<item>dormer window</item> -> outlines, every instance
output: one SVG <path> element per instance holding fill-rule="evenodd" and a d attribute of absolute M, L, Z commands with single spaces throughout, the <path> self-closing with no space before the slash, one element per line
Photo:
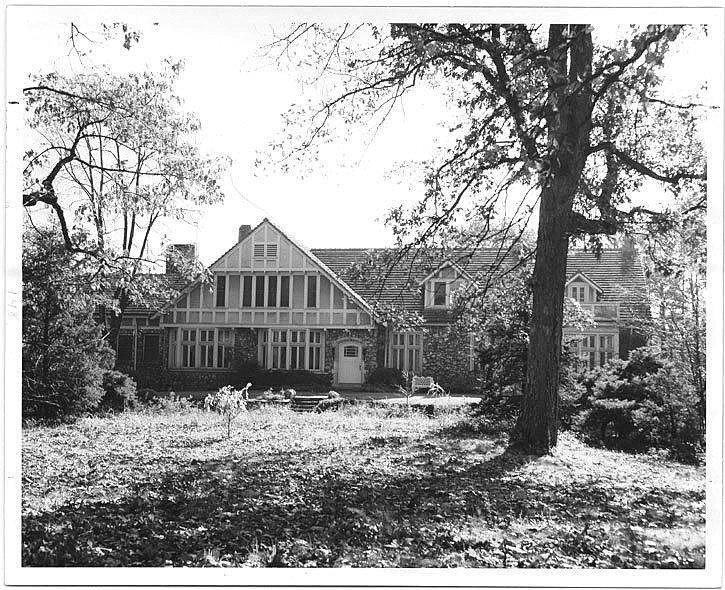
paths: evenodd
<path fill-rule="evenodd" d="M 586 287 L 583 285 L 576 285 L 571 287 L 571 298 L 581 303 L 585 302 L 585 291 Z"/>
<path fill-rule="evenodd" d="M 443 281 L 436 281 L 432 284 L 434 285 L 433 294 L 433 305 L 443 307 L 447 305 L 447 283 Z"/>

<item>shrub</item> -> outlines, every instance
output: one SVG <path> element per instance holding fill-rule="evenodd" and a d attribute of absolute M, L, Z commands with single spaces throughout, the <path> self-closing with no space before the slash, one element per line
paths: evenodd
<path fill-rule="evenodd" d="M 405 378 L 402 372 L 398 368 L 378 367 L 369 373 L 367 379 L 367 383 L 373 385 L 379 385 L 391 387 L 401 386 L 405 384 Z"/>
<path fill-rule="evenodd" d="M 104 395 L 101 401 L 101 406 L 117 410 L 123 410 L 134 407 L 137 401 L 135 381 L 129 376 L 117 370 L 109 370 L 104 373 L 103 378 L 103 385 Z"/>
<path fill-rule="evenodd" d="M 167 396 L 161 396 L 154 398 L 151 407 L 155 411 L 160 411 L 168 413 L 184 413 L 189 411 L 196 406 L 194 404 L 189 398 L 178 396 L 175 392 L 171 391 Z"/>
<path fill-rule="evenodd" d="M 697 413 L 697 397 L 685 379 L 672 364 L 659 357 L 654 351 L 648 348 L 640 348 L 631 352 L 629 360 L 625 361 L 617 360 L 588 373 L 582 381 L 586 391 L 582 399 L 583 409 L 572 420 L 574 428 L 583 434 L 587 442 L 628 451 L 642 451 L 653 448 L 667 448 L 676 459 L 695 462 L 703 440 Z"/>
<path fill-rule="evenodd" d="M 253 382 L 259 388 L 282 388 L 293 387 L 297 389 L 329 389 L 332 382 L 332 375 L 325 373 L 319 373 L 303 370 L 268 370 L 262 368 L 254 361 L 241 363 L 237 369 L 239 383 Z"/>
<path fill-rule="evenodd" d="M 221 388 L 217 393 L 208 395 L 205 400 L 205 408 L 208 410 L 213 410 L 223 415 L 225 419 L 227 427 L 227 438 L 230 438 L 231 422 L 240 414 L 246 411 L 246 400 L 251 383 L 248 383 L 242 390 L 236 390 L 230 385 Z"/>

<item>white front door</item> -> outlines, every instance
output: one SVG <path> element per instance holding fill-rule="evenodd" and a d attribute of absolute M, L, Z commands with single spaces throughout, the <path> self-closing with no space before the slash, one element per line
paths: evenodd
<path fill-rule="evenodd" d="M 342 343 L 339 348 L 338 365 L 338 384 L 362 384 L 362 366 L 363 362 L 361 346 L 356 343 Z"/>

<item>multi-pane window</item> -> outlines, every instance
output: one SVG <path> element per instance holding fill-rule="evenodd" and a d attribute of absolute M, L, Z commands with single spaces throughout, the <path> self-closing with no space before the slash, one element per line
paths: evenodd
<path fill-rule="evenodd" d="M 207 368 L 214 366 L 214 329 L 205 330 L 203 329 L 199 331 L 200 366 Z"/>
<path fill-rule="evenodd" d="M 406 333 L 396 332 L 392 334 L 391 353 L 391 366 L 405 372 L 411 372 L 415 374 L 422 374 L 422 349 L 423 339 L 421 333 Z"/>
<path fill-rule="evenodd" d="M 582 362 L 590 368 L 603 365 L 610 360 L 617 357 L 615 353 L 615 340 L 614 335 L 608 334 L 602 334 L 598 335 L 584 335 L 572 341 Z"/>
<path fill-rule="evenodd" d="M 255 307 L 264 307 L 265 276 L 257 275 L 255 278 Z"/>
<path fill-rule="evenodd" d="M 169 368 L 177 368 L 177 329 L 173 328 L 168 331 L 169 339 Z"/>
<path fill-rule="evenodd" d="M 317 277 L 313 275 L 308 276 L 307 289 L 307 308 L 313 308 L 317 307 Z"/>
<path fill-rule="evenodd" d="M 585 302 L 585 286 L 581 285 L 582 286 L 575 285 L 570 288 L 571 292 L 571 298 L 581 303 Z"/>
<path fill-rule="evenodd" d="M 217 329 L 217 368 L 230 368 L 232 367 L 234 339 L 232 329 Z"/>
<path fill-rule="evenodd" d="M 181 344 L 182 358 L 182 367 L 188 368 L 189 367 L 196 367 L 196 330 L 183 329 L 182 332 Z"/>
<path fill-rule="evenodd" d="M 308 370 L 321 370 L 322 346 L 321 342 L 322 338 L 322 331 L 309 331 L 309 344 L 308 348 L 309 352 L 308 357 Z"/>
<path fill-rule="evenodd" d="M 143 341 L 143 362 L 156 362 L 159 358 L 159 345 L 160 339 L 158 334 L 144 334 Z"/>
<path fill-rule="evenodd" d="M 269 334 L 268 330 L 264 329 L 258 331 L 258 361 L 261 367 L 268 368 L 268 338 Z"/>
<path fill-rule="evenodd" d="M 277 276 L 269 276 L 268 280 L 267 299 L 267 307 L 277 307 Z"/>
<path fill-rule="evenodd" d="M 289 307 L 290 305 L 289 295 L 290 287 L 290 276 L 280 276 L 280 307 Z"/>
<path fill-rule="evenodd" d="M 433 301 L 433 305 L 438 306 L 446 306 L 447 287 L 447 283 L 442 281 L 435 281 L 434 284 Z"/>
<path fill-rule="evenodd" d="M 226 276 L 220 274 L 217 278 L 216 303 L 216 307 L 222 307 L 226 306 Z"/>
<path fill-rule="evenodd" d="M 272 330 L 271 349 L 271 368 L 276 369 L 283 369 L 287 368 L 287 330 Z"/>
<path fill-rule="evenodd" d="M 305 369 L 306 331 L 292 330 L 290 334 L 290 369 Z"/>

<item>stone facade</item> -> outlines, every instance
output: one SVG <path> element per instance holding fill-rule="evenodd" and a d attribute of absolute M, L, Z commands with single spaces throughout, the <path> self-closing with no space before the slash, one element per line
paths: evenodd
<path fill-rule="evenodd" d="M 462 333 L 449 326 L 431 326 L 427 330 L 423 340 L 423 375 L 433 377 L 443 388 L 455 391 L 469 391 L 477 387 L 480 376 L 470 370 L 470 347 L 468 334 Z"/>

